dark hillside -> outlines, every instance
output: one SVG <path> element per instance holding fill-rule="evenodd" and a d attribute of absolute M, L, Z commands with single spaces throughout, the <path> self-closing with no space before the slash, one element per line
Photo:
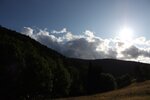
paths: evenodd
<path fill-rule="evenodd" d="M 68 72 L 66 68 L 64 67 L 63 62 L 63 56 L 55 51 L 47 48 L 48 47 L 44 46 L 32 39 L 27 36 L 21 35 L 21 34 L 14 31 L 9 30 L 5 28 L 1 27 L 0 30 L 0 60 L 1 58 L 0 65 L 1 70 L 0 75 L 0 82 L 1 80 L 0 89 L 0 97 L 7 99 L 11 98 L 17 99 L 21 99 L 25 98 L 28 99 L 36 97 L 41 97 L 39 98 L 47 97 L 54 98 L 52 97 L 62 96 L 66 95 L 68 91 L 64 89 L 67 88 L 70 84 L 70 77 Z M 61 76 L 64 80 L 59 79 L 59 75 L 62 75 Z M 62 81 L 58 83 L 60 84 L 55 84 L 58 82 L 56 81 Z"/>
<path fill-rule="evenodd" d="M 117 77 L 118 76 L 123 75 L 127 73 L 132 74 L 134 74 L 135 67 L 139 65 L 139 64 L 146 65 L 150 65 L 148 64 L 140 63 L 131 61 L 127 61 L 112 59 L 104 59 L 90 60 L 76 59 L 71 58 L 67 59 L 68 63 L 67 61 L 68 64 L 76 66 L 77 68 L 81 68 L 81 67 L 85 66 L 85 69 L 88 69 L 89 65 L 90 64 L 91 64 L 93 68 L 100 70 L 101 70 L 105 73 L 110 73 Z"/>

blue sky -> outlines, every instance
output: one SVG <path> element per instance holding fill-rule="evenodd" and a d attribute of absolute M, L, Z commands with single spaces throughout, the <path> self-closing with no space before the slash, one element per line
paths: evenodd
<path fill-rule="evenodd" d="M 139 61 L 147 63 L 150 63 L 150 0 L 0 0 L 0 24 L 5 27 L 15 30 L 29 36 L 34 39 L 47 46 L 61 53 L 66 56 L 70 57 L 86 59 L 99 59 L 110 58 L 126 60 Z"/>
<path fill-rule="evenodd" d="M 95 33 L 99 36 L 105 38 L 111 38 L 115 36 L 120 29 L 121 27 L 126 26 L 132 28 L 134 31 L 134 35 L 137 36 L 144 36 L 150 39 L 150 0 L 1 0 L 0 7 L 0 24 L 3 26 L 19 31 L 24 27 L 35 27 L 42 28 L 40 29 L 46 28 L 49 30 L 61 30 L 62 28 L 66 28 L 70 31 L 75 34 L 79 34 L 86 30 L 90 30 Z"/>

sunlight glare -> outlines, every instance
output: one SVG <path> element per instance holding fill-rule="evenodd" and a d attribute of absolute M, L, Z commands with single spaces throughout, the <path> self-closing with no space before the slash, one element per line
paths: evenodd
<path fill-rule="evenodd" d="M 124 41 L 131 41 L 133 38 L 133 30 L 131 28 L 125 27 L 121 30 L 120 29 L 119 35 L 119 39 L 123 40 Z"/>

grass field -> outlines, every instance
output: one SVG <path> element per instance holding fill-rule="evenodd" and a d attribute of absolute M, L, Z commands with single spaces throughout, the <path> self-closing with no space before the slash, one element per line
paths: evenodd
<path fill-rule="evenodd" d="M 127 87 L 120 89 L 104 93 L 100 94 L 98 94 L 87 96 L 73 97 L 67 98 L 57 99 L 60 100 L 150 100 L 150 80 L 148 81 L 147 81 L 139 83 L 134 83 Z"/>

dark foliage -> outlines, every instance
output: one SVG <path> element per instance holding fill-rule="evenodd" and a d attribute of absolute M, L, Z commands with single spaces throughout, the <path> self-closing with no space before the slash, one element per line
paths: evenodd
<path fill-rule="evenodd" d="M 120 88 L 130 85 L 132 80 L 131 76 L 128 74 L 124 74 L 126 75 L 123 75 L 119 77 L 116 79 L 118 86 L 118 88 Z"/>
<path fill-rule="evenodd" d="M 117 89 L 117 84 L 116 80 L 113 75 L 112 75 L 108 73 L 101 73 L 99 81 L 101 81 L 99 83 L 99 87 L 102 93 L 103 92 L 112 90 Z"/>
<path fill-rule="evenodd" d="M 137 82 L 141 82 L 146 80 L 150 80 L 150 65 L 148 64 L 144 65 L 139 63 L 139 65 L 138 63 L 136 67 L 135 65 L 135 77 L 137 81 Z"/>
<path fill-rule="evenodd" d="M 0 55 L 1 59 L 0 66 L 0 95 L 1 97 L 6 99 L 10 98 L 19 99 L 24 98 L 29 99 L 37 97 L 42 98 L 49 97 L 49 98 L 61 96 L 65 96 L 69 94 L 69 88 L 71 83 L 69 71 L 64 67 L 62 57 L 63 59 L 63 56 L 52 50 L 51 50 L 26 36 L 20 34 L 14 31 L 11 31 L 1 27 L 0 32 Z"/>

